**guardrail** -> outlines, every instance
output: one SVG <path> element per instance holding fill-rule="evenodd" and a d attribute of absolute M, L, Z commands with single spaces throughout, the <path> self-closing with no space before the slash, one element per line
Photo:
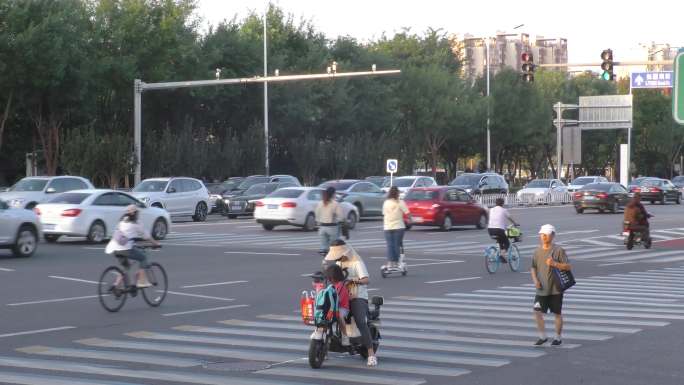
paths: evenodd
<path fill-rule="evenodd" d="M 552 193 L 538 195 L 536 194 L 500 194 L 478 195 L 475 197 L 483 206 L 490 207 L 495 206 L 496 199 L 500 198 L 504 199 L 504 205 L 508 207 L 521 207 L 544 205 L 560 205 L 571 204 L 573 201 L 573 197 L 572 193 L 566 192 L 550 192 Z"/>

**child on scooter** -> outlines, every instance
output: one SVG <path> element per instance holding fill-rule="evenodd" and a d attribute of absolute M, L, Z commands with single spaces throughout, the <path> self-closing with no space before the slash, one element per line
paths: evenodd
<path fill-rule="evenodd" d="M 350 297 L 349 292 L 345 285 L 345 277 L 342 268 L 336 264 L 331 264 L 326 268 L 325 273 L 326 277 L 330 283 L 334 286 L 337 293 L 338 303 L 338 308 L 339 312 L 337 316 L 338 321 L 342 334 L 342 345 L 349 345 L 349 338 L 346 333 L 346 324 L 350 323 L 349 308 L 350 310 Z"/>

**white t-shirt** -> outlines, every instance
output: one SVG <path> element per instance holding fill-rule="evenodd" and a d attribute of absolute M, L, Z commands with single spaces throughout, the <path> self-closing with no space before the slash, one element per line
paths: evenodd
<path fill-rule="evenodd" d="M 112 238 L 106 246 L 105 253 L 111 254 L 117 251 L 123 251 L 132 249 L 134 245 L 134 238 L 143 238 L 147 239 L 151 238 L 149 233 L 145 230 L 141 224 L 127 221 L 121 221 L 118 226 L 117 230 L 120 231 L 127 241 L 124 245 L 118 243 L 114 236 Z"/>
<path fill-rule="evenodd" d="M 348 273 L 348 278 L 349 280 L 365 278 L 369 276 L 367 269 L 364 262 L 358 257 L 356 257 L 350 260 L 336 262 L 342 269 L 346 268 Z M 356 285 L 357 289 L 355 295 L 352 294 L 351 298 L 360 298 L 368 300 L 367 285 Z"/>
<path fill-rule="evenodd" d="M 508 211 L 504 208 L 500 206 L 496 206 L 489 210 L 489 215 L 488 228 L 505 229 L 507 228 L 508 222 L 510 219 L 510 215 Z"/>
<path fill-rule="evenodd" d="M 383 214 L 384 230 L 397 230 L 405 228 L 404 218 L 404 214 L 408 214 L 409 210 L 404 201 L 400 200 L 390 199 L 385 199 L 383 206 Z"/>

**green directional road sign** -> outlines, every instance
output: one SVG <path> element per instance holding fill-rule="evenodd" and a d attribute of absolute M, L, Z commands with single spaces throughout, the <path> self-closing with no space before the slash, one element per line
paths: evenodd
<path fill-rule="evenodd" d="M 680 49 L 674 60 L 674 69 L 673 92 L 673 117 L 677 123 L 684 125 L 684 49 Z"/>

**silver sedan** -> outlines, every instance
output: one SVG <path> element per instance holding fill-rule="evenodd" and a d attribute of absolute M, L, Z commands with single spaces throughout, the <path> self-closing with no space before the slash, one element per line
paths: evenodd
<path fill-rule="evenodd" d="M 322 188 L 333 187 L 336 189 L 337 200 L 343 202 L 347 202 L 352 204 L 357 207 L 360 217 L 382 216 L 382 208 L 386 195 L 378 186 L 370 182 L 362 180 L 332 180 L 323 183 L 318 187 Z"/>

